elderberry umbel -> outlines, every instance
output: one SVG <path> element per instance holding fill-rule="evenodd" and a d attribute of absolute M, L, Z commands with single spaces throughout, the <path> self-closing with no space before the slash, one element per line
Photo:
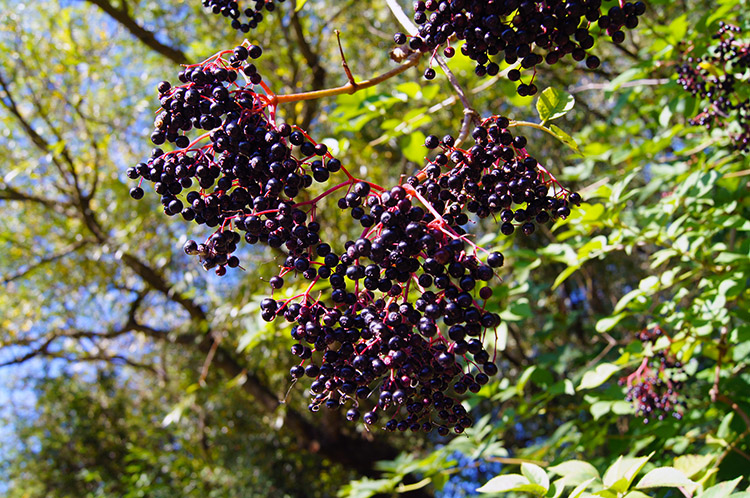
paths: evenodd
<path fill-rule="evenodd" d="M 527 139 L 521 135 L 512 135 L 510 119 L 502 116 L 496 116 L 487 119 L 471 132 L 476 144 L 466 150 L 454 148 L 454 138 L 448 135 L 439 140 L 435 135 L 426 138 L 426 147 L 439 151 L 420 173 L 407 181 L 439 211 L 445 219 L 460 226 L 467 223 L 469 214 L 474 214 L 479 218 L 495 217 L 500 222 L 499 231 L 505 235 L 510 235 L 518 228 L 527 235 L 531 235 L 538 225 L 560 218 L 566 218 L 570 213 L 571 206 L 581 203 L 581 196 L 564 188 L 557 181 L 527 150 Z"/>
<path fill-rule="evenodd" d="M 690 120 L 691 124 L 704 126 L 708 129 L 715 128 L 723 128 L 727 130 L 734 146 L 739 151 L 750 151 L 750 99 L 740 87 L 747 84 L 744 76 L 750 66 L 750 42 L 738 39 L 737 35 L 741 33 L 741 28 L 721 22 L 718 32 L 714 36 L 718 43 L 708 49 L 707 53 L 701 56 L 689 55 L 691 51 L 686 51 L 678 68 L 678 81 L 684 89 L 703 101 L 703 107 L 697 116 Z"/>
<path fill-rule="evenodd" d="M 684 400 L 680 399 L 680 390 L 684 383 L 679 379 L 685 375 L 682 365 L 668 349 L 655 351 L 652 356 L 644 358 L 636 371 L 618 381 L 620 386 L 627 386 L 626 400 L 631 402 L 636 410 L 636 414 L 641 417 L 646 424 L 652 419 L 663 420 L 670 413 L 678 420 L 682 418 L 686 404 Z M 653 348 L 659 338 L 663 336 L 668 337 L 658 325 L 651 328 L 642 330 L 638 335 L 638 339 L 647 347 Z"/>
<path fill-rule="evenodd" d="M 419 26 L 417 36 L 409 40 L 400 32 L 394 38 L 397 44 L 408 43 L 411 49 L 432 52 L 444 45 L 443 54 L 451 58 L 456 50 L 449 44 L 454 40 L 465 40 L 460 51 L 476 62 L 475 72 L 478 76 L 497 75 L 501 67 L 494 61 L 503 60 L 510 65 L 519 62 L 519 68 L 509 71 L 508 78 L 513 81 L 520 81 L 522 69 L 534 69 L 543 62 L 552 65 L 569 55 L 576 61 L 585 61 L 586 66 L 592 69 L 599 67 L 600 61 L 596 55 L 586 55 L 603 32 L 615 43 L 622 43 L 625 38 L 624 29 L 633 29 L 639 24 L 638 17 L 646 11 L 644 2 L 620 2 L 607 8 L 600 0 L 576 0 L 572 1 L 552 0 L 419 0 L 414 2 L 414 22 Z M 519 95 L 534 95 L 536 91 L 532 76 L 528 83 L 521 83 L 518 88 Z"/>
<path fill-rule="evenodd" d="M 161 112 L 156 117 L 151 140 L 156 146 L 170 141 L 176 149 L 166 153 L 160 148 L 154 149 L 149 159 L 127 170 L 128 178 L 152 181 L 155 192 L 160 195 L 165 214 L 172 216 L 179 214 L 186 220 L 217 229 L 203 244 L 189 240 L 184 249 L 188 254 L 200 256 L 205 269 L 216 268 L 217 274 L 223 275 L 228 267 L 239 267 L 239 259 L 233 254 L 242 239 L 251 244 L 261 242 L 275 248 L 284 247 L 292 254 L 301 254 L 319 242 L 319 227 L 295 201 L 296 197 L 315 182 L 325 182 L 332 173 L 343 170 L 340 162 L 331 156 L 325 145 L 313 143 L 304 132 L 285 124 L 277 125 L 272 116 L 273 109 L 266 94 L 257 91 L 262 79 L 250 60 L 261 55 L 261 48 L 253 45 L 240 45 L 233 50 L 222 52 L 203 63 L 186 67 L 179 75 L 180 85 L 174 86 L 165 81 L 158 85 Z M 191 143 L 186 134 L 194 130 L 209 130 Z M 131 195 L 137 199 L 144 196 L 140 185 L 131 189 Z"/>
<path fill-rule="evenodd" d="M 282 3 L 286 0 L 249 0 L 244 2 L 233 0 L 202 0 L 203 6 L 211 10 L 212 13 L 226 17 L 231 19 L 231 26 L 236 30 L 246 33 L 257 27 L 264 17 L 263 11 L 271 12 L 275 10 L 276 6 L 276 2 Z M 243 9 L 242 4 L 250 6 Z"/>
<path fill-rule="evenodd" d="M 315 143 L 303 130 L 276 122 L 275 99 L 250 60 L 261 56 L 261 48 L 246 43 L 181 71 L 178 86 L 163 81 L 158 86 L 161 107 L 151 139 L 157 145 L 173 143 L 173 151 L 154 150 L 149 159 L 127 170 L 128 177 L 141 180 L 130 195 L 141 199 L 143 180 L 152 182 L 167 215 L 181 214 L 184 219 L 216 229 L 203 243 L 187 241 L 184 252 L 201 257 L 205 269 L 215 268 L 219 276 L 241 263 L 234 254 L 240 242 L 259 243 L 281 250 L 280 272 L 268 281 L 272 295 L 261 302 L 261 317 L 268 321 L 282 318 L 292 324 L 293 354 L 301 360 L 290 372 L 293 378 L 312 377 L 310 409 L 346 409 L 346 418 L 394 430 L 462 432 L 473 423 L 457 397 L 467 392 L 478 392 L 500 369 L 486 347 L 501 319 L 486 307 L 497 281 L 496 270 L 505 263 L 502 253 L 486 251 L 472 242 L 471 223 L 480 218 L 496 217 L 501 234 L 510 235 L 518 228 L 529 236 L 537 225 L 570 215 L 570 207 L 581 202 L 580 196 L 561 187 L 551 174 L 528 153 L 525 137 L 511 133 L 514 124 L 502 116 L 490 117 L 473 130 L 474 145 L 466 150 L 457 147 L 453 136 L 428 136 L 425 144 L 431 159 L 402 184 L 388 189 L 354 177 L 323 145 Z M 317 208 L 321 200 L 336 195 L 339 205 L 361 228 L 358 235 L 337 248 L 322 240 Z M 284 300 L 273 296 L 292 279 L 302 280 L 304 291 Z M 343 180 L 314 197 L 308 190 L 316 182 L 325 183 L 334 175 Z M 187 136 L 194 128 L 207 131 L 191 141 Z"/>
<path fill-rule="evenodd" d="M 362 236 L 347 242 L 339 256 L 324 242 L 306 256 L 288 256 L 278 278 L 297 273 L 311 281 L 307 292 L 286 300 L 268 299 L 262 303 L 263 318 L 269 321 L 280 315 L 293 324 L 292 337 L 298 342 L 291 350 L 302 362 L 290 370 L 293 378 L 312 377 L 310 409 L 346 409 L 350 421 L 362 417 L 366 424 L 384 422 L 386 430 L 461 432 L 473 423 L 454 396 L 478 391 L 499 369 L 484 348 L 485 338 L 500 324 L 498 315 L 485 310 L 485 304 L 492 296 L 496 269 L 505 262 L 501 253 L 488 253 L 472 243 L 467 228 L 470 214 L 483 218 L 498 213 L 503 221 L 499 230 L 509 236 L 517 224 L 529 235 L 537 224 L 570 214 L 569 203 L 579 203 L 581 197 L 560 187 L 551 175 L 526 152 L 526 138 L 511 135 L 509 119 L 497 116 L 486 121 L 472 132 L 476 145 L 468 150 L 457 149 L 452 136 L 428 136 L 425 147 L 441 151 L 403 184 L 386 190 L 375 190 L 367 182 L 355 182 L 337 204 L 362 226 Z M 320 280 L 328 281 L 331 297 L 309 293 Z M 275 289 L 285 285 L 282 280 L 270 283 Z"/>

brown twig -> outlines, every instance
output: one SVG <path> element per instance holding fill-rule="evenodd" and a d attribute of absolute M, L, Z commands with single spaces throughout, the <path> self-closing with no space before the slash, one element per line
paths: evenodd
<path fill-rule="evenodd" d="M 720 397 L 719 390 L 720 372 L 722 367 L 723 356 L 725 355 L 727 349 L 726 342 L 726 338 L 728 330 L 726 326 L 721 326 L 720 339 L 718 346 L 718 355 L 714 378 L 714 382 L 709 392 L 711 401 L 716 402 L 719 395 Z M 748 424 L 749 428 L 750 424 Z"/>
<path fill-rule="evenodd" d="M 349 82 L 343 86 L 322 90 L 313 91 L 294 94 L 272 96 L 268 97 L 271 104 L 277 104 L 310 100 L 339 95 L 344 94 L 352 94 L 360 90 L 374 86 L 395 76 L 404 72 L 417 64 L 424 53 L 418 52 L 414 52 L 407 58 L 405 63 L 387 72 L 368 80 L 356 83 Z"/>
<path fill-rule="evenodd" d="M 743 420 L 750 430 L 750 416 L 735 402 L 726 395 L 722 393 L 716 395 L 715 401 L 719 401 L 729 405 Z"/>
<path fill-rule="evenodd" d="M 205 388 L 205 381 L 207 377 L 209 370 L 211 364 L 215 355 L 223 336 L 216 334 L 212 345 L 207 355 L 201 370 L 201 374 L 199 380 L 199 385 Z"/>
<path fill-rule="evenodd" d="M 342 61 L 342 65 L 347 76 L 349 83 L 356 89 L 357 85 L 355 81 L 351 71 L 347 63 L 343 48 L 341 42 L 340 35 L 340 31 L 336 28 L 335 32 L 337 39 L 338 46 L 340 54 Z"/>

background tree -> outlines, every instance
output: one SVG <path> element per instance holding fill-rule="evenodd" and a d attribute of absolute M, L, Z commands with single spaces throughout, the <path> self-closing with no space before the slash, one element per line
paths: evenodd
<path fill-rule="evenodd" d="M 504 281 L 496 290 L 501 375 L 465 402 L 481 420 L 466 436 L 453 439 L 369 433 L 331 413 L 307 413 L 304 387 L 289 388 L 289 331 L 260 321 L 258 307 L 279 256 L 256 249 L 252 271 L 217 278 L 183 256 L 180 248 L 188 236 L 204 236 L 182 221 L 161 216 L 153 199 L 133 202 L 124 170 L 146 155 L 157 81 L 175 76 L 180 63 L 197 61 L 242 41 L 225 19 L 205 13 L 198 2 L 84 2 L 3 3 L 0 99 L 3 114 L 0 236 L 1 240 L 0 359 L 13 400 L 26 395 L 27 404 L 6 406 L 4 475 L 9 496 L 332 496 L 369 496 L 376 493 L 460 496 L 500 471 L 515 473 L 521 459 L 551 466 L 575 458 L 588 461 L 601 473 L 620 457 L 653 454 L 648 466 L 673 465 L 702 488 L 743 476 L 736 489 L 746 489 L 750 430 L 747 369 L 748 248 L 747 158 L 730 147 L 729 131 L 689 125 L 701 104 L 676 82 L 682 52 L 703 52 L 722 20 L 742 25 L 745 1 L 687 2 L 650 1 L 646 17 L 623 45 L 597 44 L 604 63 L 594 72 L 568 62 L 537 74 L 539 90 L 551 85 L 575 96 L 576 107 L 554 123 L 574 138 L 581 155 L 540 130 L 524 130 L 540 159 L 566 184 L 581 190 L 586 203 L 566 220 L 528 237 L 502 238 L 491 220 L 476 227 L 484 245 L 500 247 L 506 256 Z M 284 118 L 324 138 L 359 175 L 388 185 L 422 165 L 425 135 L 458 132 L 464 117 L 462 102 L 446 79 L 422 80 L 426 57 L 416 69 L 357 93 L 283 106 Z M 351 71 L 362 79 L 391 69 L 392 33 L 403 29 L 382 2 L 306 2 L 299 13 L 286 1 L 252 35 L 268 52 L 258 64 L 279 95 L 345 84 L 334 28 L 338 28 Z M 670 417 L 643 425 L 616 380 L 630 376 L 654 351 L 665 350 L 683 364 L 681 399 L 687 402 L 682 420 Z M 484 117 L 495 113 L 538 123 L 533 97 L 519 97 L 506 79 L 475 77 L 472 62 L 458 56 L 449 62 L 472 107 Z M 658 324 L 670 339 L 642 343 L 635 334 Z M 342 218 L 328 235 L 350 229 Z M 558 469 L 568 485 L 582 483 Z"/>

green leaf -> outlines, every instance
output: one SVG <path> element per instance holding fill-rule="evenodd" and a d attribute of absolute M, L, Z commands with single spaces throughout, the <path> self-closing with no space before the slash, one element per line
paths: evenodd
<path fill-rule="evenodd" d="M 544 488 L 545 495 L 549 487 L 549 480 L 545 471 L 537 465 L 525 462 L 521 466 L 521 472 L 532 484 L 536 484 Z"/>
<path fill-rule="evenodd" d="M 591 389 L 599 386 L 608 380 L 613 374 L 621 369 L 621 367 L 610 363 L 604 363 L 599 365 L 593 370 L 587 371 L 584 375 L 577 389 L 578 390 Z"/>
<path fill-rule="evenodd" d="M 405 93 L 409 97 L 413 99 L 417 98 L 421 91 L 422 86 L 415 82 L 406 82 L 401 84 L 400 84 L 395 87 L 396 90 Z"/>
<path fill-rule="evenodd" d="M 612 407 L 612 401 L 596 401 L 591 406 L 590 411 L 595 420 L 599 420 L 603 416 L 610 412 Z"/>
<path fill-rule="evenodd" d="M 420 131 L 416 131 L 399 140 L 402 152 L 406 158 L 410 161 L 418 163 L 422 163 L 426 153 L 424 146 L 425 135 Z"/>
<path fill-rule="evenodd" d="M 573 138 L 556 125 L 552 124 L 549 126 L 549 130 L 553 132 L 556 137 L 559 140 L 570 148 L 575 152 L 583 157 L 585 156 L 580 150 L 578 145 L 574 138 Z"/>
<path fill-rule="evenodd" d="M 591 464 L 587 462 L 578 460 L 570 460 L 549 468 L 548 470 L 558 475 L 562 476 L 564 485 L 579 485 L 584 482 L 599 478 L 599 474 L 596 468 Z"/>
<path fill-rule="evenodd" d="M 688 487 L 696 485 L 680 471 L 672 467 L 660 467 L 650 471 L 640 480 L 636 486 L 637 489 L 644 489 L 658 487 Z"/>
<path fill-rule="evenodd" d="M 606 317 L 601 319 L 596 323 L 595 328 L 597 332 L 602 333 L 607 332 L 615 327 L 626 315 L 626 313 L 622 312 L 612 316 Z"/>
<path fill-rule="evenodd" d="M 574 273 L 579 269 L 580 269 L 580 265 L 573 265 L 565 268 L 558 276 L 553 283 L 552 290 L 554 290 L 561 284 L 570 276 Z"/>
<path fill-rule="evenodd" d="M 713 461 L 715 457 L 714 455 L 681 455 L 674 460 L 674 468 L 681 471 L 686 477 L 691 478 L 707 468 Z"/>
<path fill-rule="evenodd" d="M 573 96 L 564 91 L 549 87 L 544 90 L 540 95 L 537 101 L 536 106 L 539 116 L 543 123 L 560 117 L 564 115 L 573 108 L 575 101 Z"/>
<path fill-rule="evenodd" d="M 537 368 L 534 364 L 525 370 L 516 383 L 516 392 L 519 394 L 523 393 L 525 387 L 533 374 Z"/>
<path fill-rule="evenodd" d="M 626 494 L 624 498 L 651 498 L 650 496 L 646 494 L 641 491 L 636 490 L 632 490 Z"/>
<path fill-rule="evenodd" d="M 519 490 L 519 487 L 529 485 L 529 480 L 525 477 L 519 474 L 508 474 L 506 475 L 496 476 L 475 491 L 483 493 L 495 493 Z"/>
<path fill-rule="evenodd" d="M 737 485 L 743 477 L 739 477 L 731 481 L 727 481 L 719 483 L 707 489 L 696 498 L 726 498 L 732 494 Z"/>
<path fill-rule="evenodd" d="M 608 468 L 604 475 L 602 480 L 605 487 L 620 493 L 626 492 L 635 477 L 645 465 L 651 457 L 651 454 L 647 457 L 619 457 L 617 461 Z"/>
<path fill-rule="evenodd" d="M 614 310 L 615 313 L 618 313 L 622 311 L 627 307 L 629 303 L 638 297 L 643 296 L 643 291 L 640 289 L 633 289 L 633 290 L 624 295 L 617 303 Z"/>
<path fill-rule="evenodd" d="M 297 0 L 297 3 L 295 8 L 295 12 L 300 12 L 304 6 L 306 4 L 307 0 Z"/>
<path fill-rule="evenodd" d="M 384 493 L 392 492 L 398 484 L 401 478 L 400 475 L 392 478 L 375 480 L 366 477 L 358 480 L 352 481 L 340 489 L 336 495 L 340 498 L 369 498 L 376 495 Z"/>
<path fill-rule="evenodd" d="M 581 483 L 573 489 L 568 498 L 578 498 L 584 493 L 587 488 L 592 482 L 596 480 L 595 478 L 591 478 Z"/>

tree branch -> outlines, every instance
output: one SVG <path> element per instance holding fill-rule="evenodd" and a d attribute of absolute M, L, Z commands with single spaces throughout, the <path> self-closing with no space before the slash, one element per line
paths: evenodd
<path fill-rule="evenodd" d="M 344 94 L 352 94 L 360 90 L 374 86 L 399 74 L 416 65 L 424 54 L 420 52 L 413 52 L 406 60 L 403 64 L 387 72 L 368 80 L 352 84 L 350 82 L 342 86 L 328 89 L 294 94 L 271 96 L 269 99 L 272 104 L 276 104 L 303 101 L 316 99 Z"/>
<path fill-rule="evenodd" d="M 87 245 L 92 241 L 88 240 L 82 240 L 72 245 L 68 248 L 62 251 L 40 259 L 40 260 L 27 266 L 23 269 L 0 280 L 0 283 L 4 285 L 19 279 L 39 268 L 45 265 L 52 263 L 69 255 L 79 250 Z"/>
<path fill-rule="evenodd" d="M 54 200 L 41 197 L 31 194 L 27 194 L 7 185 L 0 186 L 0 200 L 26 202 L 30 202 L 40 204 L 47 208 L 54 209 L 62 204 Z"/>
<path fill-rule="evenodd" d="M 181 49 L 167 45 L 157 40 L 154 33 L 147 30 L 138 24 L 129 13 L 127 7 L 127 3 L 123 2 L 121 8 L 117 8 L 107 0 L 87 0 L 91 3 L 97 6 L 113 19 L 119 23 L 129 32 L 144 44 L 153 50 L 169 59 L 177 64 L 183 64 L 188 62 L 188 57 Z"/>
<path fill-rule="evenodd" d="M 320 63 L 319 57 L 313 50 L 306 38 L 301 23 L 297 14 L 296 9 L 292 9 L 290 16 L 290 21 L 297 40 L 299 49 L 312 73 L 311 89 L 314 91 L 324 89 L 327 73 Z M 305 106 L 300 124 L 302 128 L 307 129 L 314 118 L 319 107 L 318 101 L 308 101 Z"/>
<path fill-rule="evenodd" d="M 450 84 L 456 93 L 464 108 L 464 115 L 459 135 L 456 140 L 456 147 L 459 147 L 466 139 L 469 135 L 470 131 L 470 127 L 472 123 L 478 124 L 480 119 L 479 114 L 473 108 L 467 94 L 454 75 L 443 58 L 435 53 L 434 58 L 448 79 Z M 418 30 L 405 13 L 396 0 L 386 0 L 387 5 L 399 22 L 412 37 L 418 35 Z"/>

